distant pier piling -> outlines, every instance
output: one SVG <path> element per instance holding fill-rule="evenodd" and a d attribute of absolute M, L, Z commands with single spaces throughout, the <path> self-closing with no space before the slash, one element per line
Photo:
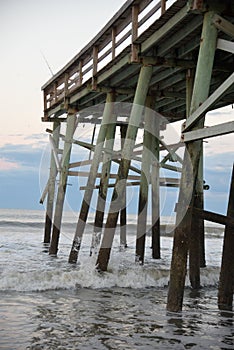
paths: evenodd
<path fill-rule="evenodd" d="M 203 146 L 204 139 L 234 133 L 234 120 L 206 128 L 205 119 L 208 112 L 234 103 L 233 41 L 234 35 L 234 3 L 227 1 L 212 1 L 178 0 L 169 6 L 165 0 L 154 4 L 152 0 L 127 0 L 118 12 L 86 47 L 80 52 L 42 87 L 44 95 L 44 113 L 43 122 L 53 122 L 53 129 L 50 133 L 51 155 L 49 180 L 41 197 L 41 204 L 47 196 L 44 236 L 44 243 L 50 243 L 49 254 L 57 257 L 67 183 L 70 176 L 87 176 L 87 181 L 81 202 L 81 206 L 68 261 L 73 264 L 77 262 L 82 244 L 94 191 L 98 190 L 93 232 L 90 244 L 90 255 L 97 254 L 95 268 L 103 272 L 107 271 L 118 221 L 120 225 L 120 251 L 124 252 L 128 245 L 127 228 L 128 186 L 139 186 L 139 195 L 135 207 L 138 216 L 136 224 L 135 263 L 145 264 L 148 206 L 151 199 L 152 220 L 150 229 L 151 237 L 152 259 L 161 259 L 160 225 L 161 205 L 160 186 L 179 187 L 178 198 L 175 204 L 176 216 L 167 303 L 167 311 L 180 312 L 183 306 L 185 279 L 188 273 L 192 289 L 197 289 L 201 287 L 200 268 L 206 266 L 204 220 L 225 224 L 225 232 L 218 295 L 218 308 L 226 310 L 232 309 L 234 280 L 233 239 L 234 216 L 233 209 L 233 175 L 231 182 L 227 216 L 204 210 L 205 189 L 210 187 L 204 184 L 204 166 L 205 150 Z M 180 139 L 168 145 L 163 138 L 163 131 L 178 122 L 182 124 Z M 89 151 L 89 159 L 71 163 L 73 144 Z M 95 125 L 91 142 L 79 140 L 79 125 Z M 89 171 L 73 171 L 69 169 L 89 165 Z M 65 136 L 59 132 L 62 125 L 66 126 Z M 143 136 L 143 142 L 138 142 L 139 130 Z M 106 203 L 111 190 L 112 194 L 111 203 Z M 179 152 L 183 145 L 185 149 L 183 157 Z M 162 170 L 174 175 L 162 176 Z"/>
<path fill-rule="evenodd" d="M 47 200 L 46 213 L 45 223 L 44 236 L 44 243 L 49 244 L 51 239 L 51 233 L 53 218 L 54 201 L 55 195 L 55 188 L 56 178 L 58 171 L 58 169 L 56 163 L 56 154 L 54 154 L 55 150 L 52 150 L 51 153 L 50 170 L 48 184 Z M 53 136 L 52 141 L 54 145 L 55 149 L 58 149 L 60 136 L 60 128 L 61 124 L 58 120 L 53 123 Z"/>

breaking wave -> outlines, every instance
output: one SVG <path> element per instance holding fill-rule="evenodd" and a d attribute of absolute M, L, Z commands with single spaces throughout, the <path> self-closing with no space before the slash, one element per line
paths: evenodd
<path fill-rule="evenodd" d="M 29 271 L 9 271 L 0 275 L 0 291 L 13 291 L 24 292 L 32 291 L 30 292 L 66 289 L 88 288 L 95 289 L 99 289 L 116 287 L 137 289 L 146 288 L 164 288 L 168 286 L 169 278 L 169 268 L 154 264 L 145 265 L 143 267 L 136 264 L 129 264 L 125 266 L 116 266 L 111 262 L 108 272 L 100 273 L 96 270 L 93 262 L 87 260 L 74 267 L 69 265 L 65 268 L 60 266 L 48 269 L 47 268 Z M 219 275 L 219 267 L 209 267 L 201 270 L 201 283 L 203 287 L 217 286 Z M 186 282 L 186 286 L 190 285 L 187 277 Z"/>

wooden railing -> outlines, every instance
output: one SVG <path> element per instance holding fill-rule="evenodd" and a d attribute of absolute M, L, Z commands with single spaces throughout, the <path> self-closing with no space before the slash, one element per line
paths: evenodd
<path fill-rule="evenodd" d="M 48 81 L 42 88 L 44 95 L 44 109 L 45 111 L 62 102 L 84 83 L 91 79 L 92 88 L 95 90 L 95 75 L 104 67 L 113 60 L 128 46 L 131 48 L 131 60 L 134 62 L 137 58 L 138 47 L 134 42 L 150 25 L 166 11 L 166 3 L 169 6 L 176 1 L 162 0 L 158 2 L 154 0 L 128 0 L 108 23 L 86 47 L 82 50 L 61 70 Z"/>

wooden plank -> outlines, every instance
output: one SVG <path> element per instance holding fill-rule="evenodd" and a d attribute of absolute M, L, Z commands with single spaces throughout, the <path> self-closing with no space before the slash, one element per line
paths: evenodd
<path fill-rule="evenodd" d="M 230 122 L 229 122 L 205 128 L 186 132 L 182 134 L 182 138 L 184 142 L 188 142 L 214 137 L 223 135 L 228 134 L 234 132 L 234 121 Z"/>
<path fill-rule="evenodd" d="M 227 90 L 229 88 L 234 84 L 234 73 L 232 73 L 212 94 L 206 99 L 204 103 L 203 103 L 196 109 L 194 113 L 192 113 L 188 119 L 187 118 L 186 125 L 184 131 L 187 131 L 199 121 L 204 115 L 222 96 Z"/>

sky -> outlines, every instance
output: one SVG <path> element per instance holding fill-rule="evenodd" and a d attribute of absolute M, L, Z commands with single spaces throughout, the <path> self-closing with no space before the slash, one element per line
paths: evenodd
<path fill-rule="evenodd" d="M 126 0 L 101 0 L 97 1 L 63 0 L 0 0 L 0 26 L 1 60 L 0 71 L 1 81 L 0 90 L 1 108 L 0 119 L 1 123 L 0 134 L 0 208 L 6 208 L 45 209 L 39 203 L 43 182 L 40 178 L 41 163 L 48 151 L 48 136 L 45 132 L 46 127 L 51 127 L 50 123 L 42 123 L 41 118 L 43 114 L 43 98 L 41 86 L 51 78 L 50 68 L 54 74 L 59 70 L 83 48 L 102 28 L 123 4 Z M 205 204 L 207 209 L 225 214 L 226 210 L 234 151 L 233 134 L 218 138 L 210 139 L 204 143 L 205 151 L 205 180 L 210 186 L 210 190 L 205 193 Z M 206 125 L 210 125 L 234 119 L 233 107 L 229 106 L 224 109 L 212 112 L 207 119 Z M 71 207 L 76 200 L 76 207 L 81 201 L 74 197 L 70 202 Z M 167 193 L 174 198 L 177 194 L 173 191 Z M 133 202 L 137 203 L 133 193 Z"/>

